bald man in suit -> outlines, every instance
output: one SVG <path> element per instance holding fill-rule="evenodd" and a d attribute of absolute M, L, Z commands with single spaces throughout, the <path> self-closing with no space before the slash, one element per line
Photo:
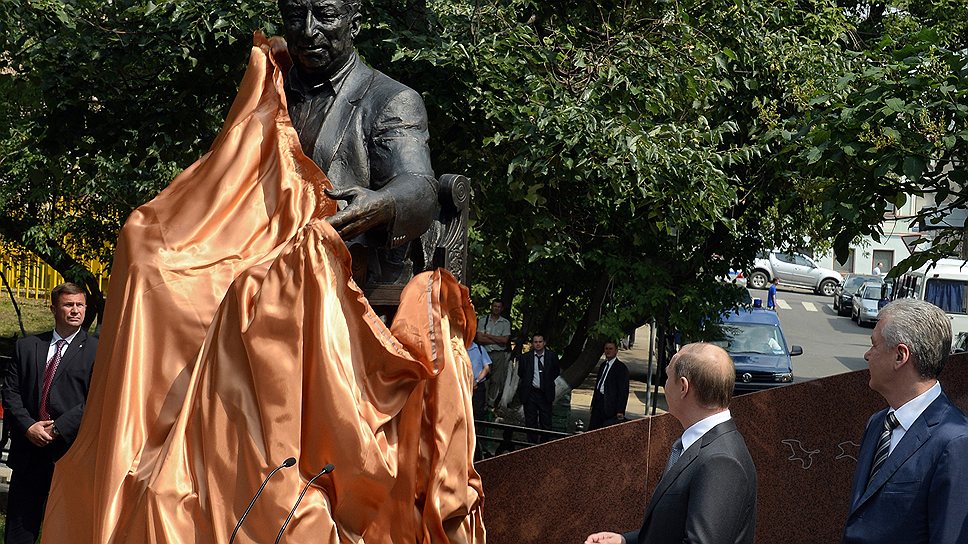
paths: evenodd
<path fill-rule="evenodd" d="M 728 407 L 735 381 L 735 370 L 729 354 L 713 344 L 697 343 L 684 346 L 672 359 L 666 369 L 668 377 L 665 388 L 669 411 L 683 425 L 684 433 L 675 443 L 664 473 L 653 492 L 640 529 L 623 534 L 604 532 L 589 535 L 585 544 L 680 544 L 684 542 L 711 544 L 752 544 L 754 540 L 756 512 L 756 472 L 746 444 L 732 420 Z"/>
<path fill-rule="evenodd" d="M 88 335 L 81 327 L 86 311 L 86 294 L 78 285 L 67 283 L 58 286 L 52 291 L 51 298 L 55 327 L 53 331 L 26 337 L 17 342 L 13 361 L 9 364 L 4 378 L 3 403 L 7 421 L 12 425 L 9 465 L 13 472 L 9 491 L 5 538 L 6 544 L 34 544 L 39 534 L 55 464 L 67 451 L 76 437 L 84 411 L 98 340 Z"/>

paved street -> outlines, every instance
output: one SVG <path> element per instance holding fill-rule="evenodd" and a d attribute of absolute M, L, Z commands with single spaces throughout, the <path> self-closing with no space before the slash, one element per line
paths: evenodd
<path fill-rule="evenodd" d="M 795 382 L 799 382 L 866 368 L 863 356 L 869 347 L 872 328 L 868 326 L 860 327 L 849 318 L 837 316 L 832 307 L 832 297 L 825 297 L 802 290 L 780 288 L 778 292 L 778 315 L 789 345 L 800 345 L 804 351 L 803 355 L 793 358 Z M 649 327 L 641 327 L 636 334 L 636 341 L 632 349 L 620 351 L 619 358 L 629 366 L 632 377 L 628 413 L 629 418 L 641 418 L 648 413 L 646 385 L 648 363 Z M 571 422 L 580 419 L 588 423 L 588 410 L 596 377 L 592 375 L 578 388 L 571 392 Z M 765 300 L 767 291 L 750 289 L 751 297 Z M 657 404 L 660 414 L 666 407 L 661 388 Z"/>
<path fill-rule="evenodd" d="M 778 293 L 778 315 L 789 345 L 800 345 L 804 351 L 803 355 L 793 358 L 794 375 L 797 382 L 867 368 L 863 356 L 869 347 L 872 328 L 868 326 L 860 327 L 848 317 L 838 317 L 832 308 L 832 297 L 824 297 L 802 291 L 780 289 Z M 750 290 L 753 298 L 765 298 L 766 291 Z"/>

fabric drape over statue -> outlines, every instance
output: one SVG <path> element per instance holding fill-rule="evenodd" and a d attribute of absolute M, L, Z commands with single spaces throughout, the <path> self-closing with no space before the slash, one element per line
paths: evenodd
<path fill-rule="evenodd" d="M 471 463 L 474 446 L 470 366 L 464 345 L 474 336 L 475 322 L 467 291 L 446 271 L 420 273 L 406 286 L 397 315 L 389 330 L 376 316 L 351 278 L 349 252 L 325 219 L 336 207 L 321 191 L 330 185 L 324 174 L 304 156 L 287 113 L 282 81 L 290 63 L 282 41 L 258 36 L 238 96 L 212 149 L 153 200 L 132 213 L 122 232 L 115 259 L 90 396 L 78 439 L 56 468 L 42 536 L 45 543 L 224 543 L 267 472 L 292 455 L 299 463 L 274 475 L 247 519 L 235 542 L 272 542 L 304 484 L 329 462 L 337 470 L 315 481 L 286 532 L 285 542 L 484 542 L 481 483 Z"/>

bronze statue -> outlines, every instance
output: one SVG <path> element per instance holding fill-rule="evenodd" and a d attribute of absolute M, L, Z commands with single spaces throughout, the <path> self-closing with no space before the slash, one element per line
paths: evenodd
<path fill-rule="evenodd" d="M 328 176 L 335 188 L 326 194 L 340 202 L 340 210 L 328 220 L 347 244 L 353 256 L 355 278 L 365 273 L 366 283 L 400 283 L 409 280 L 407 265 L 409 242 L 425 233 L 437 215 L 439 184 L 432 170 L 428 144 L 429 135 L 426 110 L 420 94 L 363 63 L 356 52 L 353 41 L 360 29 L 360 2 L 356 0 L 279 0 L 279 7 L 282 14 L 288 50 L 293 62 L 285 84 L 288 110 L 303 150 Z"/>

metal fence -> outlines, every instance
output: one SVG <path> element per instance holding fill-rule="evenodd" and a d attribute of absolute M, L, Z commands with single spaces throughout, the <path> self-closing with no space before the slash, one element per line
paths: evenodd
<path fill-rule="evenodd" d="M 64 279 L 61 275 L 35 255 L 29 254 L 0 253 L 0 272 L 16 296 L 29 299 L 45 299 L 56 285 L 63 283 Z M 96 261 L 86 261 L 85 266 L 96 276 L 103 294 L 107 291 L 109 277 L 106 266 Z"/>

